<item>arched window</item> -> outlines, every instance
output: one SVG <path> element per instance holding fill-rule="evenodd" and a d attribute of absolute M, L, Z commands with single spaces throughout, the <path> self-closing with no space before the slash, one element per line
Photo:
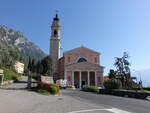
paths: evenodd
<path fill-rule="evenodd" d="M 54 30 L 54 36 L 57 36 L 58 33 L 57 30 Z"/>
<path fill-rule="evenodd" d="M 82 62 L 86 62 L 88 61 L 84 58 L 80 58 L 78 61 L 78 63 Z"/>

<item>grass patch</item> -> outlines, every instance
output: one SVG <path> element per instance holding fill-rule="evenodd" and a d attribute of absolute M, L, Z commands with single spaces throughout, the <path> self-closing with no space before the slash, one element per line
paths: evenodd
<path fill-rule="evenodd" d="M 16 81 L 20 79 L 21 75 L 17 73 L 11 69 L 3 67 L 1 69 L 5 70 L 4 71 L 4 81 L 11 80 L 12 80 Z"/>

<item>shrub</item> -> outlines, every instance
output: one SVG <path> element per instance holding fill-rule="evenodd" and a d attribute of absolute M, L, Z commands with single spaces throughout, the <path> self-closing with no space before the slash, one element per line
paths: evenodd
<path fill-rule="evenodd" d="M 37 88 L 40 89 L 46 90 L 47 91 L 52 94 L 58 94 L 60 90 L 59 86 L 57 84 L 45 83 L 40 82 L 40 84 L 39 82 Z"/>
<path fill-rule="evenodd" d="M 49 90 L 51 94 L 58 94 L 58 92 L 57 87 L 53 86 L 51 86 Z"/>
<path fill-rule="evenodd" d="M 55 87 L 56 89 L 56 93 L 57 95 L 60 91 L 60 87 L 56 84 L 51 84 L 51 87 Z"/>
<path fill-rule="evenodd" d="M 42 89 L 38 89 L 37 92 L 41 94 L 48 95 L 50 95 L 50 92 L 46 90 Z"/>
<path fill-rule="evenodd" d="M 48 83 L 39 82 L 37 86 L 39 88 L 43 89 L 47 89 L 47 91 L 50 87 L 51 85 L 52 84 Z"/>
<path fill-rule="evenodd" d="M 4 80 L 6 81 L 7 80 L 11 80 L 18 81 L 21 76 L 21 75 L 18 74 L 12 70 L 4 67 L 1 68 L 4 70 Z"/>
<path fill-rule="evenodd" d="M 18 76 L 13 76 L 12 79 L 13 80 L 16 82 L 17 81 L 19 81 L 20 77 Z"/>
<path fill-rule="evenodd" d="M 98 92 L 98 88 L 94 87 L 96 86 L 84 85 L 82 88 L 83 91 L 90 92 Z"/>
<path fill-rule="evenodd" d="M 107 89 L 117 89 L 121 88 L 122 84 L 121 86 L 121 81 L 116 79 L 111 79 L 113 80 L 108 80 L 104 82 L 104 87 Z"/>

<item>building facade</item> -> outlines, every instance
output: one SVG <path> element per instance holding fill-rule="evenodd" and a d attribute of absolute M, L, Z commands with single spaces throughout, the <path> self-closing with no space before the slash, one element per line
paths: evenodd
<path fill-rule="evenodd" d="M 22 74 L 24 73 L 24 64 L 18 61 L 16 62 L 15 63 L 14 68 L 17 73 Z"/>
<path fill-rule="evenodd" d="M 4 72 L 4 70 L 0 69 L 0 74 L 3 74 Z"/>
<path fill-rule="evenodd" d="M 59 57 L 60 41 L 60 30 L 59 19 L 56 13 L 56 17 L 53 19 L 52 28 L 51 40 L 50 45 L 51 43 L 50 50 L 50 55 L 52 59 L 53 63 L 55 70 L 54 68 L 56 74 L 54 75 L 55 80 L 62 79 L 66 79 L 67 81 L 68 86 L 74 86 L 78 88 L 80 88 L 84 85 L 90 85 L 100 87 L 104 86 L 103 85 L 103 75 L 104 67 L 100 65 L 100 56 L 101 54 L 88 48 L 82 46 L 63 53 L 63 55 L 60 59 Z"/>

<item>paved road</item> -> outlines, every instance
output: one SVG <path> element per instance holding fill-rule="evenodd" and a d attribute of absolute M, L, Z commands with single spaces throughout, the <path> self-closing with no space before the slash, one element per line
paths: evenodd
<path fill-rule="evenodd" d="M 136 99 L 121 97 L 107 95 L 103 95 L 90 93 L 78 91 L 71 91 L 67 92 L 65 90 L 63 94 L 69 96 L 86 103 L 94 103 L 96 105 L 102 106 L 106 108 L 116 108 L 127 111 L 134 113 L 150 113 L 150 101 L 144 100 Z"/>
<path fill-rule="evenodd" d="M 150 101 L 148 101 L 132 99 L 117 97 L 112 96 L 100 95 L 89 93 L 78 91 L 70 91 L 62 90 L 62 95 L 60 96 L 47 96 L 41 95 L 31 91 L 28 91 L 25 89 L 26 85 L 26 79 L 27 78 L 23 77 L 23 81 L 21 81 L 18 83 L 13 84 L 9 86 L 1 88 L 0 91 L 0 113 L 150 113 Z"/>

